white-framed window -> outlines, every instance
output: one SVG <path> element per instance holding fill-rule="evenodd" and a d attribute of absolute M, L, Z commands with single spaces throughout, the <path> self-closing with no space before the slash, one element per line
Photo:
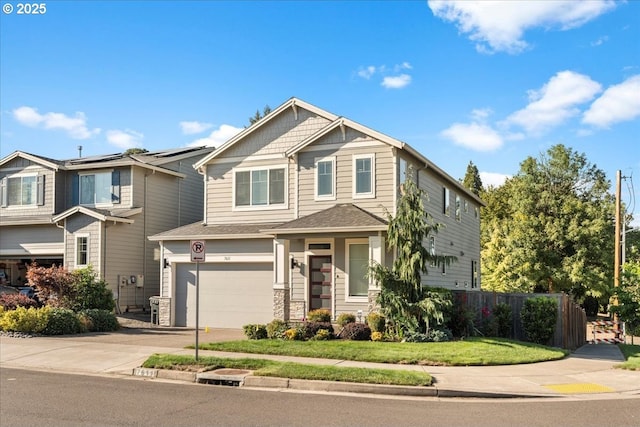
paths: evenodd
<path fill-rule="evenodd" d="M 282 167 L 271 167 L 269 168 L 260 168 L 242 169 L 234 170 L 234 208 L 249 208 L 282 207 L 286 206 L 286 168 Z"/>
<path fill-rule="evenodd" d="M 442 196 L 443 194 L 443 212 L 446 216 L 450 216 L 450 192 L 448 188 L 447 187 L 443 187 Z"/>
<path fill-rule="evenodd" d="M 461 200 L 459 195 L 457 193 L 455 196 L 455 217 L 457 221 L 461 221 Z"/>
<path fill-rule="evenodd" d="M 476 260 L 472 260 L 471 263 L 471 288 L 477 288 L 478 286 L 478 263 Z"/>
<path fill-rule="evenodd" d="M 347 300 L 355 301 L 359 301 L 367 298 L 369 285 L 368 272 L 370 263 L 369 248 L 369 244 L 368 239 L 348 239 L 345 241 L 346 251 L 346 270 Z"/>
<path fill-rule="evenodd" d="M 36 173 L 25 173 L 8 176 L 2 179 L 1 185 L 2 199 L 2 207 L 11 206 L 22 207 L 35 206 L 44 203 L 43 176 Z"/>
<path fill-rule="evenodd" d="M 368 154 L 366 155 L 353 155 L 353 198 L 375 198 L 375 154 Z"/>
<path fill-rule="evenodd" d="M 75 234 L 75 267 L 83 267 L 88 265 L 89 261 L 89 235 L 85 234 Z"/>
<path fill-rule="evenodd" d="M 464 208 L 464 212 L 467 213 L 468 213 L 468 201 L 465 199 L 463 203 Z"/>
<path fill-rule="evenodd" d="M 398 181 L 401 187 L 403 183 L 404 184 L 408 177 L 407 176 L 408 164 L 406 159 L 400 158 L 399 163 L 399 171 L 398 169 L 399 177 L 398 175 L 399 180 Z"/>
<path fill-rule="evenodd" d="M 335 200 L 336 198 L 335 186 L 336 178 L 336 162 L 335 157 L 317 159 L 315 162 L 316 175 L 315 176 L 315 196 L 316 200 Z"/>
<path fill-rule="evenodd" d="M 112 171 L 105 171 L 107 172 L 85 173 L 79 173 L 79 203 L 82 205 L 103 205 L 112 204 L 113 200 L 112 175 Z"/>
<path fill-rule="evenodd" d="M 429 254 L 433 257 L 437 256 L 436 255 L 436 247 L 435 236 L 430 236 L 429 241 Z M 431 268 L 436 266 L 436 264 L 435 260 L 432 260 L 430 264 Z"/>

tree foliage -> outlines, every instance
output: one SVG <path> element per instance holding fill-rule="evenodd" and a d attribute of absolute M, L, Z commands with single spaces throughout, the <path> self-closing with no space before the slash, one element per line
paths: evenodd
<path fill-rule="evenodd" d="M 253 117 L 249 117 L 249 126 L 253 125 L 254 124 L 263 118 L 271 112 L 271 107 L 270 109 L 269 105 L 265 105 L 261 114 L 260 110 L 256 110 L 256 112 Z"/>
<path fill-rule="evenodd" d="M 588 293 L 598 296 L 608 293 L 612 282 L 613 227 L 614 200 L 609 192 L 610 184 L 601 170 L 587 161 L 586 157 L 562 145 L 555 145 L 537 159 L 530 157 L 522 162 L 519 173 L 500 187 L 484 190 L 482 196 L 487 204 L 483 212 L 481 232 L 483 280 L 483 288 L 500 292 L 566 291 L 579 298 Z"/>
<path fill-rule="evenodd" d="M 620 284 L 618 288 L 614 289 L 614 296 L 617 300 L 617 304 L 611 307 L 611 311 L 618 314 L 621 321 L 625 322 L 628 331 L 635 335 L 640 334 L 640 249 L 632 246 L 629 252 L 629 256 L 630 260 L 623 265 L 623 271 Z"/>
<path fill-rule="evenodd" d="M 470 161 L 467 167 L 465 175 L 463 181 L 463 186 L 468 189 L 475 194 L 478 195 L 481 193 L 483 185 L 480 176 L 479 171 L 477 167 L 474 163 Z"/>
<path fill-rule="evenodd" d="M 370 274 L 382 288 L 377 300 L 380 305 L 382 314 L 386 317 L 391 333 L 399 337 L 428 330 L 430 319 L 440 323 L 443 317 L 442 311 L 451 302 L 443 293 L 424 288 L 422 284 L 423 275 L 428 274 L 428 265 L 448 264 L 455 261 L 455 257 L 432 254 L 427 250 L 424 244 L 429 235 L 438 231 L 440 225 L 435 223 L 424 209 L 423 200 L 426 196 L 412 180 L 407 180 L 403 186 L 403 191 L 398 203 L 395 217 L 387 212 L 387 218 L 389 223 L 387 237 L 389 246 L 396 249 L 396 257 L 391 269 L 378 264 L 372 266 Z"/>

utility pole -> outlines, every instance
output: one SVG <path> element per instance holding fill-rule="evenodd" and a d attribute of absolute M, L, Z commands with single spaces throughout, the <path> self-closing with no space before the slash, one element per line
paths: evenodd
<path fill-rule="evenodd" d="M 616 190 L 615 213 L 615 231 L 614 274 L 614 286 L 616 293 L 619 286 L 621 265 L 620 266 L 621 256 L 621 172 L 619 169 L 616 174 Z M 620 333 L 619 326 L 619 317 L 616 311 L 614 315 L 615 330 Z M 618 299 L 616 296 L 613 302 L 616 307 L 618 304 Z"/>

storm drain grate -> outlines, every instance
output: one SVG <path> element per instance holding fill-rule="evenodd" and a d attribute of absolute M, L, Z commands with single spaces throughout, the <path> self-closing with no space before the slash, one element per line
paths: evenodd
<path fill-rule="evenodd" d="M 237 369 L 229 369 L 225 368 L 207 372 L 198 373 L 196 376 L 196 383 L 238 387 L 243 385 L 245 376 L 251 375 L 252 371 Z"/>
<path fill-rule="evenodd" d="M 555 384 L 545 385 L 545 387 L 550 389 L 559 393 L 570 394 L 576 394 L 599 393 L 608 393 L 616 391 L 609 387 L 598 384 L 590 383 L 570 383 L 568 384 Z"/>

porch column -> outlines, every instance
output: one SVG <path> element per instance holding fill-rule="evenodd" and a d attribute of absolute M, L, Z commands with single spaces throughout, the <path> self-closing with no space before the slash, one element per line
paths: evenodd
<path fill-rule="evenodd" d="M 385 244 L 384 237 L 378 234 L 378 236 L 369 236 L 369 257 L 371 263 L 376 263 L 381 265 L 385 265 Z M 380 288 L 373 278 L 369 278 L 368 297 L 368 312 L 376 311 L 379 308 L 376 302 L 377 297 L 380 292 Z"/>
<path fill-rule="evenodd" d="M 290 313 L 290 274 L 289 239 L 274 239 L 274 264 L 273 307 L 274 318 L 287 321 Z"/>

